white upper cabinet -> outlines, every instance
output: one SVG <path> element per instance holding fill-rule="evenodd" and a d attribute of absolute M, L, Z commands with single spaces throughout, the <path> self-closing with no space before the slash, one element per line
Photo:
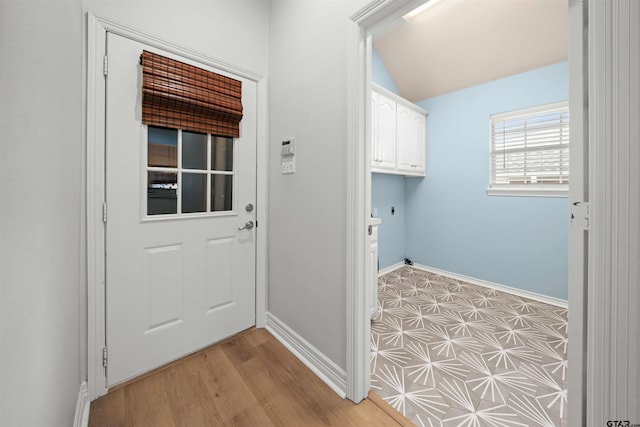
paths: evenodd
<path fill-rule="evenodd" d="M 425 176 L 425 136 L 427 111 L 380 87 L 373 85 L 372 98 L 372 146 L 371 155 L 373 172 L 400 174 L 410 176 Z"/>

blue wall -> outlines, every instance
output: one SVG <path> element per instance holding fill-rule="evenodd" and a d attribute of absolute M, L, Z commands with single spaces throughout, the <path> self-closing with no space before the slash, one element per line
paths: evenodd
<path fill-rule="evenodd" d="M 379 265 L 381 269 L 402 262 L 405 256 L 406 212 L 405 181 L 404 176 L 398 175 L 372 173 L 372 205 L 375 216 L 381 218 L 382 222 L 378 231 Z M 395 214 L 390 214 L 393 206 Z"/>
<path fill-rule="evenodd" d="M 568 229 L 568 198 L 560 198 L 487 196 L 486 191 L 489 178 L 489 115 L 568 99 L 568 65 L 564 62 L 422 101 L 417 104 L 431 111 L 427 120 L 426 179 L 406 179 L 406 255 L 417 263 L 557 298 L 567 299 Z"/>
<path fill-rule="evenodd" d="M 372 71 L 372 81 L 375 83 L 396 94 L 400 94 L 399 93 L 385 66 L 375 48 L 372 48 L 372 65 L 371 63 Z"/>
<path fill-rule="evenodd" d="M 372 213 L 383 220 L 379 228 L 379 265 L 381 269 L 402 262 L 405 256 L 405 217 L 406 212 L 405 189 L 405 177 L 398 175 L 372 173 L 372 189 L 371 193 Z M 385 88 L 397 94 L 397 89 L 376 50 L 373 48 L 372 63 L 372 81 Z M 391 207 L 395 207 L 395 214 L 391 215 Z"/>

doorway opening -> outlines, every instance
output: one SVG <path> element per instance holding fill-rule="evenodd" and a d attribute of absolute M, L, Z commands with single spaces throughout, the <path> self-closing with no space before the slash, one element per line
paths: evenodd
<path fill-rule="evenodd" d="M 402 15 L 414 7 L 420 2 L 407 2 L 399 1 L 393 2 L 396 6 L 394 10 L 387 10 L 387 14 L 382 13 L 376 17 L 377 21 L 370 16 L 361 19 L 360 29 L 367 29 L 361 33 L 361 40 L 366 40 L 364 48 L 364 59 L 362 62 L 366 64 L 365 71 L 359 75 L 366 81 L 360 88 L 365 91 L 363 98 L 366 99 L 365 106 L 370 107 L 370 99 L 368 94 L 371 92 L 371 87 L 372 73 L 371 69 L 372 53 L 373 37 L 382 33 L 389 34 L 389 30 L 396 27 Z M 582 69 L 582 50 L 584 47 L 584 42 L 581 35 L 583 22 L 581 18 L 584 11 L 575 9 L 569 13 L 573 15 L 571 20 L 573 28 L 569 30 L 571 34 L 570 38 L 573 44 L 573 60 L 570 52 L 568 62 L 573 62 L 574 68 L 571 75 L 580 84 L 573 84 L 571 99 L 581 99 L 583 87 L 582 84 L 583 80 Z M 365 147 L 364 154 L 365 152 L 366 164 L 365 178 L 366 183 L 362 186 L 366 189 L 364 198 L 366 201 L 365 211 L 367 216 L 372 213 L 372 210 L 377 208 L 370 201 L 372 185 L 370 176 L 370 163 L 372 151 L 370 147 Z M 576 184 L 572 189 L 571 200 L 575 197 L 580 198 L 578 193 L 584 192 L 584 175 L 578 174 L 576 177 Z M 429 180 L 429 159 L 430 151 L 429 141 L 427 141 L 427 161 L 426 174 L 427 178 L 402 178 L 400 181 L 404 180 L 409 181 L 418 181 L 422 179 Z M 410 184 L 403 182 L 404 187 L 414 192 L 419 190 L 422 184 L 418 183 Z M 397 206 L 393 205 L 384 207 L 384 211 L 388 216 L 394 210 L 396 216 L 400 213 Z M 456 384 L 451 380 L 451 390 L 457 389 L 458 385 L 462 388 L 469 387 L 464 381 L 460 384 Z M 415 268 L 409 272 L 405 272 L 404 276 L 421 275 L 423 272 L 416 272 Z M 390 367 L 386 375 L 390 378 L 390 382 L 394 382 L 393 375 L 393 367 Z M 576 397 L 579 399 L 581 383 L 570 387 L 578 390 Z M 390 280 L 403 281 L 403 274 L 398 274 Z M 572 320 L 582 321 L 582 313 L 578 313 Z M 367 132 L 371 129 L 371 123 L 368 121 L 364 131 Z M 441 275 L 446 271 L 432 271 L 431 274 Z M 399 324 L 400 333 L 396 335 L 401 337 L 404 333 L 402 330 L 403 326 Z M 430 276 L 425 273 L 427 282 L 434 279 L 434 276 Z M 460 286 L 462 283 L 459 276 L 454 286 Z M 581 148 L 576 158 L 583 159 Z M 482 148 L 486 150 L 488 156 L 488 148 L 489 144 L 485 144 Z M 391 335 L 387 336 L 389 342 L 393 343 L 393 339 Z M 558 395 L 564 395 L 566 399 L 566 391 L 560 391 Z M 483 137 L 486 137 L 488 125 L 485 129 Z M 577 348 L 581 348 L 583 343 L 577 343 Z M 469 212 L 473 212 L 472 206 L 467 208 Z M 483 184 L 485 191 L 488 178 Z M 575 256 L 570 263 L 576 264 Z M 430 125 L 429 120 L 431 116 L 427 120 L 427 129 Z M 562 410 L 566 412 L 566 401 Z M 576 88 L 579 93 L 577 98 L 574 96 L 576 93 Z M 414 227 L 410 227 L 411 233 L 414 233 Z M 384 217 L 380 228 L 384 227 Z M 566 361 L 563 361 L 561 364 L 566 367 Z M 569 92 L 569 89 L 565 87 L 565 93 Z M 370 117 L 369 111 L 367 111 L 366 117 Z M 378 212 L 382 211 L 383 208 L 378 207 Z M 375 391 L 376 384 L 371 384 Z M 566 293 L 564 298 L 557 298 L 567 300 Z M 582 370 L 582 366 L 578 366 L 578 370 Z M 397 262 L 390 264 L 398 266 Z M 578 380 L 581 380 L 580 375 L 577 375 Z M 415 280 L 413 282 L 410 287 L 415 285 Z M 581 406 L 579 405 L 573 405 L 574 408 Z M 585 260 L 579 260 L 577 263 L 583 262 Z M 568 65 L 564 64 L 565 71 Z M 453 271 L 442 268 L 441 270 Z M 400 358 L 405 357 L 401 353 Z M 435 327 L 436 331 L 441 328 Z M 566 205 L 568 200 L 564 199 Z M 581 105 L 577 107 L 581 110 Z M 367 268 L 372 268 L 368 264 Z M 432 329 L 432 333 L 437 332 Z M 473 349 L 468 349 L 467 353 Z M 435 407 L 439 407 L 436 402 Z M 580 408 L 577 413 L 581 413 Z M 380 242 L 381 246 L 385 243 Z M 446 353 L 445 350 L 441 355 Z M 574 178 L 573 173 L 571 178 Z M 570 232 L 566 231 L 567 235 Z M 401 267 L 406 270 L 406 267 Z M 426 379 L 422 378 L 423 382 Z M 578 22 L 578 16 L 580 19 Z M 476 383 L 474 387 L 478 385 Z M 566 330 L 566 321 L 565 328 Z"/>

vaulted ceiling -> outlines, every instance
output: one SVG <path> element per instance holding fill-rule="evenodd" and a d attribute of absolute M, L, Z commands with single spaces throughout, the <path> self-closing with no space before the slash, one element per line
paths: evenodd
<path fill-rule="evenodd" d="M 433 5 L 412 19 L 375 38 L 374 45 L 397 88 L 401 96 L 414 102 L 566 60 L 568 49 L 568 0 L 438 0 Z"/>

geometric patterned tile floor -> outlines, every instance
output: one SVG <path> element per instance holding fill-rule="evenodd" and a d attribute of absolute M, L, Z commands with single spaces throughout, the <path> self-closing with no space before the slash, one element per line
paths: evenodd
<path fill-rule="evenodd" d="M 464 282 L 408 266 L 404 266 L 379 278 L 378 309 L 371 326 L 371 384 L 374 391 L 418 426 L 458 427 L 567 426 L 567 309 Z"/>

